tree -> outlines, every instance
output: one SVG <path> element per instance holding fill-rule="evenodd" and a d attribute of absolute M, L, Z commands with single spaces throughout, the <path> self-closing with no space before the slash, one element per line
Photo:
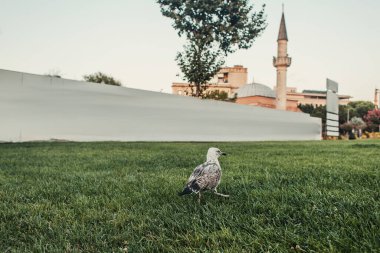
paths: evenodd
<path fill-rule="evenodd" d="M 380 110 L 375 110 L 368 111 L 367 115 L 364 118 L 369 128 L 373 131 L 379 131 L 380 119 Z"/>
<path fill-rule="evenodd" d="M 351 120 L 340 125 L 340 128 L 343 132 L 348 134 L 348 138 L 351 139 L 356 139 L 356 137 L 354 133 L 356 133 L 359 138 L 361 137 L 361 130 L 365 129 L 367 126 L 367 125 L 363 120 L 362 118 L 358 117 L 353 117 Z"/>
<path fill-rule="evenodd" d="M 326 106 L 322 105 L 318 106 L 315 106 L 311 104 L 299 104 L 298 107 L 302 112 L 310 114 L 310 116 L 315 117 L 321 118 L 323 123 L 325 123 L 326 119 Z"/>
<path fill-rule="evenodd" d="M 372 102 L 368 101 L 353 101 L 348 103 L 347 108 L 348 109 L 350 110 L 350 118 L 354 117 L 358 117 L 364 119 L 364 116 L 367 115 L 368 111 L 372 110 L 376 107 L 375 106 Z"/>
<path fill-rule="evenodd" d="M 347 105 L 339 105 L 339 122 L 340 124 L 349 123 L 347 122 L 348 112 L 348 108 L 351 108 Z"/>
<path fill-rule="evenodd" d="M 313 113 L 314 109 L 314 105 L 310 104 L 299 104 L 298 107 L 302 112 L 306 113 L 311 115 Z"/>
<path fill-rule="evenodd" d="M 363 129 L 367 127 L 366 123 L 364 122 L 362 118 L 357 117 L 353 117 L 351 120 L 351 123 L 354 129 L 356 130 Z"/>
<path fill-rule="evenodd" d="M 101 72 L 99 72 L 92 74 L 83 76 L 84 80 L 88 82 L 99 83 L 106 84 L 110 85 L 121 86 L 121 82 L 117 80 L 116 80 L 112 77 L 105 74 Z"/>
<path fill-rule="evenodd" d="M 374 108 L 374 103 L 367 101 L 355 101 L 349 103 L 346 105 L 339 105 L 339 124 L 341 125 L 341 129 L 345 130 L 346 126 L 343 126 L 343 124 L 348 123 L 352 127 L 350 120 L 348 117 L 352 119 L 355 117 L 363 120 L 368 111 Z M 326 113 L 326 106 L 315 106 L 311 104 L 301 104 L 297 106 L 302 112 L 310 114 L 313 117 L 317 117 L 322 118 L 322 122 L 325 123 Z M 366 125 L 369 126 L 369 124 Z M 366 127 L 362 128 L 363 129 Z"/>
<path fill-rule="evenodd" d="M 174 21 L 173 26 L 178 32 L 179 37 L 183 36 L 187 39 L 187 43 L 184 47 L 184 52 L 177 53 L 176 60 L 185 78 L 191 86 L 195 86 L 195 91 L 192 95 L 200 98 L 207 87 L 207 83 L 218 71 L 224 63 L 224 57 L 238 49 L 247 49 L 251 47 L 255 39 L 260 36 L 266 27 L 264 12 L 264 7 L 258 12 L 253 12 L 253 5 L 249 4 L 249 0 L 215 0 L 199 1 L 177 0 L 157 0 L 163 15 L 170 18 Z"/>
<path fill-rule="evenodd" d="M 189 83 L 192 93 L 191 95 L 199 97 L 203 96 L 204 92 L 207 88 L 207 82 L 219 71 L 220 67 L 225 61 L 219 57 L 219 53 L 211 48 L 205 49 L 200 50 L 197 46 L 192 43 L 188 46 L 183 47 L 185 48 L 184 53 L 178 52 L 176 58 L 182 72 Z M 193 88 L 193 84 L 195 84 L 195 94 Z"/>
<path fill-rule="evenodd" d="M 345 122 L 345 123 L 340 125 L 340 128 L 346 132 L 349 132 L 354 128 L 351 122 Z"/>

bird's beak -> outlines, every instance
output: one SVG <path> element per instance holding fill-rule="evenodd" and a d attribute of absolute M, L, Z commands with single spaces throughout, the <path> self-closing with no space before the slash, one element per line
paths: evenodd
<path fill-rule="evenodd" d="M 227 153 L 223 152 L 222 151 L 221 155 L 226 156 L 227 156 Z"/>

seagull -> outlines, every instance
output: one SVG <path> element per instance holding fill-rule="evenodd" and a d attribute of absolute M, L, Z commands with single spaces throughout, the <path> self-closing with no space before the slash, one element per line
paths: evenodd
<path fill-rule="evenodd" d="M 228 155 L 219 149 L 214 147 L 208 148 L 207 157 L 207 161 L 204 163 L 196 167 L 193 172 L 190 176 L 187 182 L 185 187 L 182 192 L 178 193 L 179 196 L 194 193 L 198 194 L 198 202 L 200 202 L 201 196 L 201 191 L 210 190 L 215 194 L 224 197 L 229 197 L 229 195 L 222 194 L 217 192 L 217 187 L 220 183 L 222 171 L 221 172 L 221 167 L 219 163 L 218 158 L 223 155 Z"/>

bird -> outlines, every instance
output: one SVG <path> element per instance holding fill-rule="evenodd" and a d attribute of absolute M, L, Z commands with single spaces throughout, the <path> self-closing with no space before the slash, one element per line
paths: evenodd
<path fill-rule="evenodd" d="M 211 147 L 208 149 L 206 162 L 197 166 L 192 173 L 189 178 L 182 192 L 179 192 L 178 195 L 181 196 L 188 194 L 194 193 L 198 194 L 198 203 L 201 199 L 201 191 L 211 190 L 215 194 L 224 197 L 229 197 L 229 195 L 222 194 L 217 192 L 217 188 L 221 180 L 222 171 L 218 158 L 221 156 L 226 156 L 227 154 L 223 152 L 219 149 L 214 147 Z"/>

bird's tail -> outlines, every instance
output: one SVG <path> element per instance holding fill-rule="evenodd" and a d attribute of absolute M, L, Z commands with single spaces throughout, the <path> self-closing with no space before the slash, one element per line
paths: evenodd
<path fill-rule="evenodd" d="M 182 196 L 187 194 L 191 194 L 193 192 L 189 187 L 185 187 L 183 191 L 178 193 L 178 196 Z"/>

